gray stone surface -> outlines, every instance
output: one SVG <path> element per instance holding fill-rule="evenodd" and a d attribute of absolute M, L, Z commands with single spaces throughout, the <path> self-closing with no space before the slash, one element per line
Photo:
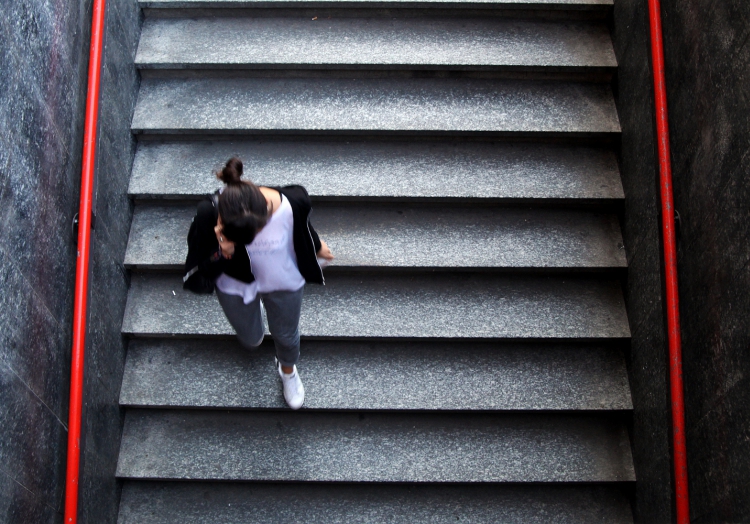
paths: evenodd
<path fill-rule="evenodd" d="M 363 207 L 320 205 L 314 209 L 313 222 L 317 231 L 326 241 L 337 257 L 329 267 L 386 268 L 604 268 L 627 267 L 617 216 L 566 210 L 525 209 L 449 208 L 393 206 Z M 125 263 L 126 267 L 182 270 L 187 252 L 186 235 L 197 206 L 189 204 L 185 206 L 139 205 L 134 215 Z"/>
<path fill-rule="evenodd" d="M 246 177 L 259 184 L 272 185 L 303 184 L 314 199 L 473 199 L 477 200 L 526 199 L 579 200 L 594 199 L 610 201 L 624 198 L 616 157 L 608 150 L 517 143 L 427 142 L 368 142 L 266 141 L 139 142 L 128 192 L 136 198 L 195 198 L 212 193 L 221 183 L 211 174 L 233 155 L 239 155 L 244 161 Z"/>
<path fill-rule="evenodd" d="M 106 48 L 102 70 L 95 203 L 96 222 L 92 243 L 87 346 L 84 392 L 85 403 L 82 448 L 82 468 L 79 483 L 79 524 L 98 524 L 116 521 L 121 488 L 114 476 L 124 414 L 117 403 L 127 345 L 120 332 L 126 300 L 129 277 L 122 265 L 133 208 L 127 194 L 129 175 L 135 153 L 135 140 L 129 130 L 139 87 L 139 76 L 134 64 L 141 24 L 141 13 L 135 0 L 115 0 L 107 2 Z M 87 69 L 88 47 L 87 40 L 82 50 L 85 54 L 84 75 Z M 80 143 L 71 147 L 80 152 Z"/>
<path fill-rule="evenodd" d="M 630 333 L 619 283 L 615 281 L 570 277 L 545 278 L 496 276 L 490 274 L 437 273 L 413 275 L 330 275 L 325 286 L 307 285 L 299 328 L 304 337 L 401 338 L 626 338 Z M 123 333 L 139 336 L 204 335 L 229 335 L 233 333 L 214 295 L 198 295 L 183 290 L 180 275 L 134 275 L 122 328 Z"/>
<path fill-rule="evenodd" d="M 215 298 L 182 292 L 179 276 L 168 273 L 133 274 L 122 331 L 133 338 L 120 398 L 128 413 L 117 474 L 130 479 L 269 481 L 275 484 L 182 484 L 128 482 L 119 522 L 180 521 L 223 522 L 278 519 L 281 499 L 286 519 L 312 521 L 384 521 L 394 514 L 413 520 L 631 522 L 627 496 L 613 488 L 536 486 L 540 483 L 631 482 L 635 480 L 624 414 L 632 408 L 621 340 L 630 336 L 620 283 L 607 277 L 503 275 L 490 272 L 400 272 L 401 268 L 625 268 L 616 210 L 624 197 L 613 150 L 570 145 L 582 137 L 616 139 L 620 129 L 609 86 L 591 83 L 453 78 L 385 78 L 385 74 L 339 74 L 317 78 L 248 78 L 245 73 L 152 73 L 144 79 L 131 129 L 142 134 L 129 192 L 134 197 L 160 201 L 138 206 L 126 262 L 133 267 L 176 270 L 184 256 L 184 236 L 196 202 L 165 205 L 168 199 L 194 200 L 218 187 L 210 172 L 236 153 L 245 158 L 247 175 L 260 184 L 304 183 L 317 203 L 313 221 L 339 257 L 326 285 L 307 288 L 300 328 L 304 338 L 300 370 L 307 389 L 306 410 L 293 414 L 284 407 L 269 340 L 256 352 L 243 351 L 234 339 Z M 538 20 L 389 18 L 314 20 L 286 18 L 176 20 L 150 16 L 139 60 L 144 67 L 231 68 L 549 68 L 554 70 L 616 67 L 608 35 L 597 23 L 544 21 L 538 7 L 605 12 L 612 4 L 606 1 L 412 2 L 156 2 L 144 6 L 175 8 L 171 17 L 216 14 L 179 8 L 224 7 L 451 7 L 522 8 Z M 570 205 L 596 203 L 602 212 L 544 208 L 467 206 L 479 203 L 551 203 Z M 489 137 L 565 136 L 564 145 L 490 141 Z M 381 482 L 478 483 L 484 486 L 386 486 Z M 504 339 L 573 339 L 542 344 L 500 342 Z M 261 136 L 209 142 L 197 139 L 232 134 Z M 345 272 L 346 268 L 391 268 L 390 272 Z M 270 139 L 275 134 L 320 136 Z M 194 135 L 186 143 L 174 139 L 177 134 Z M 491 483 L 530 483 L 522 488 Z"/>
<path fill-rule="evenodd" d="M 251 134 L 255 133 L 380 134 L 560 134 L 603 135 L 620 133 L 620 127 L 610 87 L 598 84 L 528 81 L 449 79 L 331 79 L 206 78 L 202 79 L 143 79 L 132 124 L 133 133 L 205 133 Z"/>
<path fill-rule="evenodd" d="M 313 20 L 308 16 L 293 18 L 236 18 L 149 19 L 144 26 L 135 63 L 141 68 L 349 68 L 356 67 L 398 69 L 404 68 L 499 69 L 510 67 L 613 68 L 617 66 L 608 30 L 604 25 L 490 18 L 474 19 L 461 18 L 365 19 L 340 18 Z"/>
<path fill-rule="evenodd" d="M 539 346 L 467 343 L 410 343 L 406 342 L 378 343 L 324 342 L 308 341 L 302 345 L 302 359 L 298 367 L 306 389 L 305 409 L 380 410 L 499 410 L 514 411 L 537 410 L 628 410 L 632 407 L 624 356 L 618 348 L 599 346 Z M 286 407 L 277 375 L 273 367 L 274 346 L 267 344 L 255 351 L 247 351 L 233 341 L 134 340 L 130 345 L 120 396 L 120 405 L 148 407 L 260 408 L 281 409 Z"/>
<path fill-rule="evenodd" d="M 699 1 L 662 2 L 664 16 L 671 21 L 664 30 L 667 84 L 674 172 L 682 174 L 674 182 L 675 209 L 679 211 L 678 260 L 685 402 L 686 435 L 690 486 L 691 519 L 698 523 L 750 521 L 750 456 L 747 452 L 750 429 L 750 341 L 750 211 L 750 129 L 747 81 L 750 70 L 750 2 L 723 2 L 704 12 Z"/>
<path fill-rule="evenodd" d="M 127 412 L 117 472 L 119 477 L 145 479 L 374 482 L 626 482 L 634 480 L 627 431 L 623 424 L 604 417 L 561 415 L 543 417 L 516 415 L 440 415 L 339 413 L 335 414 L 278 412 L 272 413 L 134 410 Z"/>
<path fill-rule="evenodd" d="M 365 5 L 369 7 L 451 7 L 460 8 L 485 7 L 550 9 L 561 8 L 611 8 L 615 0 L 140 0 L 138 4 L 145 8 L 178 8 L 182 7 L 197 8 L 283 7 L 357 7 Z"/>
<path fill-rule="evenodd" d="M 62 523 L 70 369 L 71 336 L 76 256 L 76 244 L 70 228 L 78 206 L 92 1 L 47 1 L 32 0 L 21 2 L 4 2 L 0 26 L 0 203 L 0 401 L 3 407 L 0 424 L 0 522 Z M 112 476 L 120 434 L 98 432 L 101 427 L 119 427 L 122 416 L 114 396 L 108 410 L 86 409 L 106 397 L 106 390 L 119 387 L 121 377 L 114 372 L 124 359 L 125 343 L 119 333 L 127 290 L 126 274 L 111 261 L 125 253 L 130 209 L 126 189 L 135 146 L 129 129 L 138 86 L 138 74 L 133 63 L 140 27 L 140 11 L 135 0 L 111 0 L 107 6 L 106 27 L 107 40 L 102 69 L 96 190 L 95 194 L 97 223 L 92 242 L 91 288 L 107 289 L 107 293 L 91 293 L 84 389 L 85 402 L 80 485 L 90 489 L 79 490 L 79 524 L 111 522 L 116 514 L 120 491 Z M 91 448 L 104 449 L 100 437 L 111 447 L 95 463 L 89 460 Z M 109 460 L 110 479 L 102 479 Z"/>
<path fill-rule="evenodd" d="M 332 524 L 367 523 L 378 524 L 386 522 L 404 524 L 423 522 L 442 524 L 465 522 L 481 524 L 547 524 L 554 514 L 554 522 L 562 524 L 627 524 L 633 522 L 627 496 L 617 488 L 584 486 L 568 487 L 463 486 L 383 485 L 338 485 L 332 490 L 330 486 L 290 484 L 264 485 L 253 484 L 181 483 L 163 483 L 126 481 L 118 524 L 170 524 L 176 521 L 186 524 L 203 524 L 209 522 L 228 524 L 266 523 L 275 521 Z"/>
<path fill-rule="evenodd" d="M 615 5 L 613 35 L 619 64 L 618 108 L 623 128 L 621 162 L 622 178 L 626 196 L 622 225 L 629 263 L 627 284 L 624 289 L 632 333 L 630 349 L 630 375 L 634 409 L 631 435 L 635 466 L 638 477 L 634 497 L 634 512 L 636 521 L 657 524 L 670 524 L 675 521 L 669 390 L 667 380 L 669 368 L 666 347 L 662 270 L 658 177 L 654 125 L 653 75 L 650 66 L 650 47 L 648 6 L 637 0 L 618 0 Z"/>
<path fill-rule="evenodd" d="M 36 523 L 57 522 L 60 518 L 58 507 L 47 505 L 42 497 L 38 496 L 10 476 L 4 471 L 0 471 L 0 514 L 5 522 L 12 523 L 19 523 L 32 522 Z"/>
<path fill-rule="evenodd" d="M 41 400 L 34 393 L 15 372 L 4 363 L 0 361 L 0 426 L 2 430 L 3 440 L 0 446 L 0 497 L 0 503 L 7 512 L 0 515 L 7 522 L 29 522 L 25 520 L 6 520 L 11 517 L 19 515 L 21 509 L 28 511 L 27 516 L 53 513 L 61 507 L 64 488 L 65 454 L 59 451 L 65 449 L 67 437 L 66 424 Z M 16 500 L 8 501 L 9 494 L 23 491 Z M 40 367 L 46 363 L 40 360 Z"/>

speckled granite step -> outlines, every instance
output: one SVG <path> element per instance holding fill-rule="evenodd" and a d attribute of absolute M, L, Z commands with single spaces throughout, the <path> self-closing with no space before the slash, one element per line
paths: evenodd
<path fill-rule="evenodd" d="M 337 257 L 329 267 L 350 268 L 579 268 L 623 268 L 627 265 L 617 216 L 569 210 L 460 208 L 391 206 L 364 207 L 322 205 L 315 208 L 311 221 Z M 186 236 L 196 208 L 195 203 L 181 206 L 138 205 L 135 210 L 124 265 L 129 268 L 182 270 L 187 252 Z"/>
<path fill-rule="evenodd" d="M 627 482 L 635 480 L 627 431 L 623 423 L 605 417 L 574 415 L 508 415 L 335 413 L 149 410 L 131 409 L 126 416 L 117 470 L 117 477 L 140 479 L 225 480 L 347 482 Z"/>
<path fill-rule="evenodd" d="M 583 200 L 622 201 L 624 197 L 616 157 L 610 150 L 517 143 L 487 142 L 336 142 L 265 140 L 233 140 L 229 141 L 150 142 L 142 140 L 138 145 L 129 188 L 130 195 L 136 198 L 199 198 L 216 190 L 221 183 L 211 174 L 233 155 L 239 155 L 243 160 L 247 177 L 259 184 L 272 185 L 303 184 L 315 201 L 376 199 L 423 200 Z"/>
<path fill-rule="evenodd" d="M 554 338 L 571 339 L 628 338 L 630 333 L 620 285 L 618 281 L 578 277 L 501 276 L 485 273 L 434 273 L 410 275 L 328 275 L 326 286 L 310 285 L 306 288 L 299 329 L 303 337 L 390 338 L 490 338 Z M 126 334 L 137 336 L 160 336 L 233 335 L 232 331 L 214 295 L 198 295 L 183 290 L 180 275 L 136 274 L 132 279 L 122 330 Z"/>
<path fill-rule="evenodd" d="M 619 348 L 602 346 L 550 345 L 518 345 L 475 343 L 445 343 L 391 342 L 371 343 L 307 341 L 303 343 L 299 369 L 306 388 L 305 410 L 445 410 L 449 411 L 632 410 L 632 405 L 624 357 Z M 274 347 L 268 343 L 255 351 L 248 351 L 232 341 L 146 339 L 132 341 L 129 347 L 120 396 L 120 405 L 136 407 L 286 409 L 278 377 L 273 366 Z"/>
<path fill-rule="evenodd" d="M 165 8 L 169 9 L 190 8 L 269 8 L 282 7 L 311 8 L 341 8 L 356 7 L 379 8 L 457 8 L 461 9 L 482 8 L 511 9 L 543 9 L 558 10 L 562 9 L 583 10 L 599 10 L 612 8 L 614 0 L 139 0 L 139 5 L 143 8 Z"/>
<path fill-rule="evenodd" d="M 618 487 L 600 486 L 467 486 L 348 484 L 341 485 L 289 484 L 260 485 L 253 483 L 148 482 L 124 481 L 118 524 L 203 524 L 210 523 L 233 524 L 265 524 L 269 522 L 303 522 L 311 524 L 411 524 L 415 523 L 452 524 L 463 522 L 478 524 L 549 524 L 552 520 L 557 524 L 633 524 L 628 497 Z"/>
<path fill-rule="evenodd" d="M 608 29 L 602 24 L 591 24 L 487 18 L 475 19 L 459 18 L 377 19 L 339 18 L 312 20 L 308 15 L 293 18 L 243 17 L 224 18 L 150 19 L 144 24 L 135 61 L 140 69 L 200 69 L 204 68 L 263 69 L 273 68 L 378 69 L 443 69 L 460 70 L 551 69 L 555 70 L 610 69 L 617 66 Z"/>
<path fill-rule="evenodd" d="M 354 135 L 358 134 L 415 135 L 559 135 L 597 136 L 619 134 L 620 127 L 612 93 L 608 86 L 589 83 L 494 80 L 443 79 L 342 79 L 205 78 L 201 79 L 143 79 L 131 127 L 135 134 L 320 134 Z"/>

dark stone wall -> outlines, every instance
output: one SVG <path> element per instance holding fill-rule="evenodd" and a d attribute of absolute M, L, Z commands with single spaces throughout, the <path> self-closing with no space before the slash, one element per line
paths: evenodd
<path fill-rule="evenodd" d="M 681 218 L 678 258 L 685 386 L 688 459 L 692 521 L 701 523 L 750 522 L 750 43 L 750 3 L 745 0 L 704 1 L 694 0 L 662 0 L 675 199 L 675 207 Z"/>
<path fill-rule="evenodd" d="M 66 454 L 72 314 L 76 248 L 70 226 L 78 204 L 92 0 L 2 0 L 0 23 L 0 241 L 0 406 L 0 522 L 17 523 L 61 522 Z M 126 193 L 134 146 L 129 126 L 138 86 L 138 76 L 133 64 L 141 23 L 136 0 L 108 0 L 105 63 L 102 87 L 97 193 L 97 218 L 93 241 L 90 312 L 85 373 L 85 414 L 79 522 L 115 523 L 119 493 L 114 478 L 122 416 L 117 404 L 125 343 L 119 333 L 128 281 L 122 263 L 132 211 Z"/>
<path fill-rule="evenodd" d="M 678 265 L 683 345 L 689 480 L 692 522 L 705 523 L 750 522 L 750 257 L 750 88 L 750 4 L 744 0 L 709 2 L 696 0 L 662 0 L 662 9 L 674 183 L 675 207 L 678 213 Z M 619 62 L 618 105 L 623 126 L 622 171 L 626 194 L 624 229 L 630 262 L 627 297 L 633 335 L 631 357 L 631 377 L 635 408 L 633 442 L 638 481 L 634 512 L 639 522 L 670 522 L 673 514 L 670 433 L 662 286 L 658 198 L 648 24 L 646 1 L 616 0 L 614 21 L 616 50 Z"/>
<path fill-rule="evenodd" d="M 637 479 L 633 513 L 637 522 L 652 524 L 672 522 L 671 421 L 668 384 L 666 332 L 664 322 L 663 286 L 658 175 L 655 148 L 654 111 L 647 2 L 643 0 L 615 0 L 613 38 L 619 68 L 615 89 L 622 130 L 620 165 L 626 200 L 622 224 L 629 265 L 625 293 L 632 335 L 629 368 L 634 407 L 631 435 Z"/>

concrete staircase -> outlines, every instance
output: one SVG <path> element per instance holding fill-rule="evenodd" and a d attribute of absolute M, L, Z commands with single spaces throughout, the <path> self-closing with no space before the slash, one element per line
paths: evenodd
<path fill-rule="evenodd" d="M 634 476 L 627 425 L 632 407 L 625 361 L 630 333 L 620 283 L 626 263 L 618 217 L 623 198 L 615 152 L 620 130 L 610 85 L 616 64 L 607 26 L 612 0 L 143 0 L 146 19 L 136 60 L 143 77 L 132 129 L 140 140 L 129 189 L 136 206 L 125 263 L 133 275 L 123 329 L 131 340 L 120 400 L 127 413 L 117 471 L 124 483 L 119 520 L 120 524 L 294 522 L 593 522 L 631 523 L 630 497 Z M 252 353 L 238 346 L 215 298 L 181 291 L 186 232 L 198 199 L 219 186 L 210 173 L 234 153 L 244 158 L 246 175 L 260 185 L 304 184 L 314 200 L 313 223 L 338 257 L 326 271 L 326 287 L 307 286 L 301 324 L 303 339 L 300 372 L 308 393 L 303 411 L 286 410 L 269 343 Z"/>

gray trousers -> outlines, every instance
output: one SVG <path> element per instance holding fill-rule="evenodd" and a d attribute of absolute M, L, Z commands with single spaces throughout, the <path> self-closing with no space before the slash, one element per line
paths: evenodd
<path fill-rule="evenodd" d="M 300 344 L 299 323 L 304 287 L 297 291 L 282 291 L 260 294 L 249 304 L 244 303 L 242 297 L 225 294 L 217 288 L 216 293 L 219 301 L 228 320 L 234 329 L 241 344 L 248 348 L 254 348 L 261 344 L 265 333 L 260 303 L 262 299 L 265 308 L 269 329 L 274 341 L 277 358 L 283 366 L 293 366 L 298 362 L 300 353 Z"/>

